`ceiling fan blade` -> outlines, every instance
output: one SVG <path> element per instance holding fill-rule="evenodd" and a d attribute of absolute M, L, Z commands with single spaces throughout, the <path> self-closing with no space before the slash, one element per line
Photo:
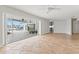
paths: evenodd
<path fill-rule="evenodd" d="M 59 9 L 61 8 L 54 8 L 50 7 L 50 8 L 47 9 L 49 10 Z"/>

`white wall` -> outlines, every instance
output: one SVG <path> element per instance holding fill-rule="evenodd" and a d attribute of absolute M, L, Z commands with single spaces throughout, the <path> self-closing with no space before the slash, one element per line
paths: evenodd
<path fill-rule="evenodd" d="M 39 20 L 39 33 L 37 34 L 41 35 L 44 34 L 49 33 L 49 20 Z"/>
<path fill-rule="evenodd" d="M 67 27 L 67 22 L 64 20 L 54 20 L 54 33 L 66 33 Z"/>
<path fill-rule="evenodd" d="M 41 34 L 44 34 L 49 33 L 49 20 L 41 20 Z"/>

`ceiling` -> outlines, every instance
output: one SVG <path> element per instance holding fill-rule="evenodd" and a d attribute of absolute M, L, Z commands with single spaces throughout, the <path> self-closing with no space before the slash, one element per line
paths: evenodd
<path fill-rule="evenodd" d="M 11 7 L 21 10 L 25 12 L 27 12 L 34 15 L 45 18 L 50 19 L 59 19 L 69 17 L 75 16 L 77 12 L 78 14 L 79 12 L 79 6 L 77 5 L 8 5 Z M 54 9 L 48 10 L 49 7 L 56 8 L 60 8 L 58 9 Z"/>

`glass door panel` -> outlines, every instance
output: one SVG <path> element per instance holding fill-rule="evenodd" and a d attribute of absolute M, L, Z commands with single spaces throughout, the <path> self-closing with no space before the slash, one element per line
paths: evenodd
<path fill-rule="evenodd" d="M 22 37 L 25 35 L 22 35 L 26 33 L 25 30 L 26 32 L 24 25 L 25 27 L 25 23 L 21 21 L 16 19 L 12 19 L 8 18 L 6 21 L 7 29 L 7 33 L 6 44 L 7 44 L 21 40 L 25 37 Z"/>
<path fill-rule="evenodd" d="M 10 43 L 13 38 L 13 32 L 12 25 L 13 21 L 12 23 L 11 19 L 7 19 L 6 22 L 6 24 L 7 28 L 6 26 L 7 31 L 6 40 L 6 44 Z"/>

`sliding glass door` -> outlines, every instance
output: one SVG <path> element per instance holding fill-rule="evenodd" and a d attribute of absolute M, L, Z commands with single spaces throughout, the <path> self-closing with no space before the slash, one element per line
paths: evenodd
<path fill-rule="evenodd" d="M 6 24 L 6 30 L 5 28 L 6 32 L 6 44 L 12 43 L 18 41 L 25 39 L 30 37 L 38 35 L 37 34 L 37 30 L 35 30 L 35 24 L 33 23 L 28 23 L 25 21 L 16 19 L 8 18 L 5 20 Z"/>
<path fill-rule="evenodd" d="M 12 19 L 8 18 L 6 21 L 7 29 L 7 35 L 6 40 L 6 44 L 14 42 L 19 40 L 22 39 L 21 37 L 22 33 L 21 35 L 22 31 L 24 31 L 25 27 L 24 29 L 24 23 L 16 19 Z"/>

